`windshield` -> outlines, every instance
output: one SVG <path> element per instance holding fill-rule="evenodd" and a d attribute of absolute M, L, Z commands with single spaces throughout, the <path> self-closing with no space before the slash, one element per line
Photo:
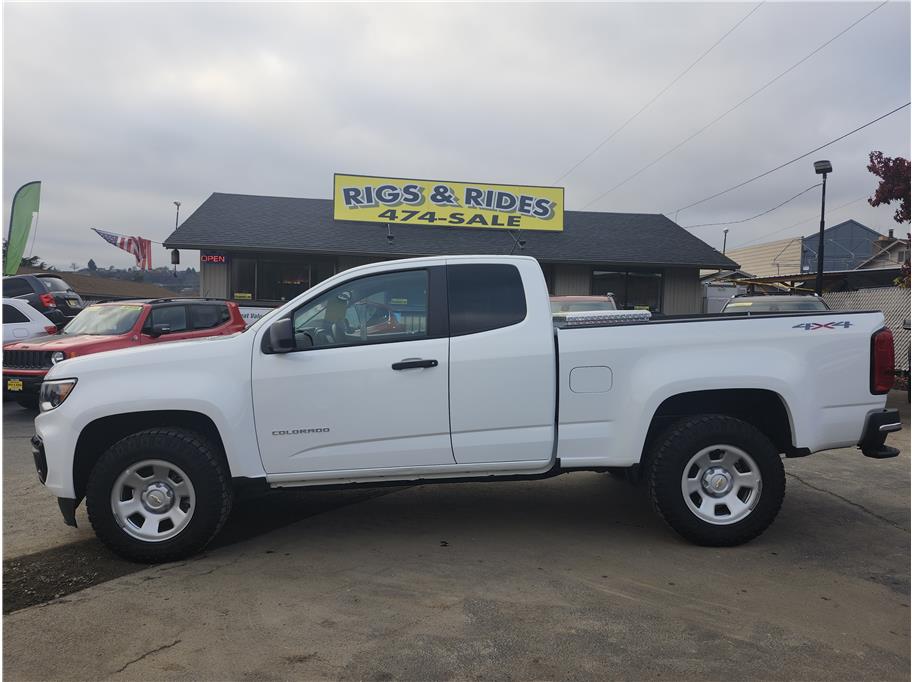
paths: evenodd
<path fill-rule="evenodd" d="M 728 313 L 761 312 L 785 312 L 808 311 L 822 311 L 828 309 L 823 301 L 813 298 L 796 298 L 795 300 L 753 301 L 731 301 L 725 307 L 723 312 Z"/>
<path fill-rule="evenodd" d="M 617 309 L 613 301 L 593 301 L 585 302 L 581 301 L 573 302 L 569 302 L 551 301 L 551 310 L 552 314 L 575 312 L 604 311 L 612 311 Z"/>
<path fill-rule="evenodd" d="M 86 308 L 81 312 L 63 329 L 62 334 L 71 335 L 116 335 L 125 334 L 133 328 L 143 309 L 143 305 L 97 305 Z"/>

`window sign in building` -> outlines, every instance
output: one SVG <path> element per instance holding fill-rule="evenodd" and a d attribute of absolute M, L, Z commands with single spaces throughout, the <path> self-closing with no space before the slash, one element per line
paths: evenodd
<path fill-rule="evenodd" d="M 336 174 L 334 178 L 334 216 L 336 220 L 410 224 L 443 227 L 497 228 L 516 230 L 562 231 L 564 219 L 564 189 L 555 187 L 520 186 Z"/>

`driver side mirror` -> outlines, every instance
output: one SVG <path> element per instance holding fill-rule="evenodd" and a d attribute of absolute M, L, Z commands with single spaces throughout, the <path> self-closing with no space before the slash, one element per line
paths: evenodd
<path fill-rule="evenodd" d="M 270 325 L 268 334 L 269 338 L 270 351 L 273 353 L 286 353 L 295 350 L 295 339 L 293 329 L 292 320 L 288 318 L 275 321 Z"/>
<path fill-rule="evenodd" d="M 166 324 L 157 324 L 152 326 L 152 328 L 148 335 L 153 338 L 157 338 L 165 334 L 169 334 L 171 330 L 170 326 Z"/>

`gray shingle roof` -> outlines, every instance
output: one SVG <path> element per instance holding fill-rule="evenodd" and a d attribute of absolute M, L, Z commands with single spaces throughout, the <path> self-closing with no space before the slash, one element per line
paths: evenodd
<path fill-rule="evenodd" d="M 383 224 L 333 220 L 332 200 L 214 193 L 163 242 L 167 248 L 278 251 L 400 257 L 428 255 L 485 254 L 510 254 L 514 241 L 507 230 L 495 229 L 429 227 L 399 224 L 392 225 L 393 242 L 388 242 Z M 524 250 L 516 248 L 513 253 L 536 257 L 541 261 L 685 266 L 705 268 L 736 269 L 735 263 L 661 214 L 610 213 L 566 211 L 564 232 L 524 231 L 521 236 L 526 242 Z"/>

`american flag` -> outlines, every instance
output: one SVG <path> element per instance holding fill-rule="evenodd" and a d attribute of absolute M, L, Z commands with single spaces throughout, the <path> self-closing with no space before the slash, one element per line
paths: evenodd
<path fill-rule="evenodd" d="M 152 254 L 151 241 L 140 237 L 129 237 L 92 228 L 95 232 L 109 243 L 134 255 L 138 267 L 142 270 L 152 270 Z"/>

